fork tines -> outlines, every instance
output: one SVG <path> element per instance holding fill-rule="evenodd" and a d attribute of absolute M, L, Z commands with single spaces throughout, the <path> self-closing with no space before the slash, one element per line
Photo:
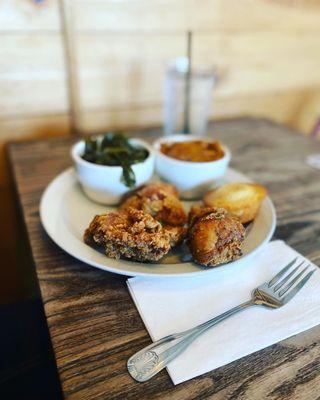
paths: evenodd
<path fill-rule="evenodd" d="M 306 264 L 306 260 L 304 260 L 297 265 L 291 272 L 290 270 L 295 264 L 298 260 L 297 256 L 268 282 L 268 287 L 275 293 L 280 297 L 284 296 L 289 290 L 291 288 L 296 284 L 296 285 L 286 296 L 290 295 L 290 299 L 302 288 L 316 270 L 312 270 L 305 274 L 311 265 L 310 264 Z M 301 271 L 301 266 L 303 268 Z M 286 275 L 287 271 L 289 273 Z"/>

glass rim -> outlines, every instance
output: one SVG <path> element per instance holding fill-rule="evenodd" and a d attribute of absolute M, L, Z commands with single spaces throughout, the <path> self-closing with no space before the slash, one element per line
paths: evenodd
<path fill-rule="evenodd" d="M 188 68 L 188 61 L 187 57 L 177 57 L 177 58 L 170 60 L 168 64 L 167 70 L 167 74 L 182 77 L 186 75 Z M 199 77 L 208 78 L 210 77 L 215 79 L 217 78 L 217 74 L 214 66 L 207 64 L 195 64 L 191 69 L 191 77 Z"/>

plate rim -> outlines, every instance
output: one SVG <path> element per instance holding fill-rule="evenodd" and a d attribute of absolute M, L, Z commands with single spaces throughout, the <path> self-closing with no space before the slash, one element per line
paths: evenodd
<path fill-rule="evenodd" d="M 114 273 L 119 275 L 135 277 L 139 276 L 158 279 L 163 278 L 172 278 L 176 277 L 183 278 L 189 278 L 212 273 L 229 269 L 229 267 L 234 267 L 241 264 L 245 261 L 252 257 L 263 248 L 265 244 L 269 242 L 273 235 L 276 227 L 277 218 L 275 206 L 269 196 L 266 197 L 265 201 L 267 201 L 272 215 L 272 222 L 269 232 L 260 244 L 250 252 L 238 259 L 220 266 L 205 268 L 198 270 L 186 272 L 168 273 L 133 271 L 125 271 L 112 266 L 102 265 L 99 262 L 80 256 L 69 249 L 64 245 L 63 240 L 60 240 L 53 234 L 45 216 L 46 200 L 55 184 L 65 175 L 74 174 L 76 170 L 72 167 L 67 168 L 52 179 L 46 187 L 41 196 L 39 207 L 40 222 L 46 233 L 55 244 L 68 254 L 87 265 L 89 265 L 104 271 Z M 233 168 L 228 167 L 228 170 L 242 175 L 249 181 L 251 181 L 245 174 Z M 135 264 L 140 262 L 134 261 Z"/>

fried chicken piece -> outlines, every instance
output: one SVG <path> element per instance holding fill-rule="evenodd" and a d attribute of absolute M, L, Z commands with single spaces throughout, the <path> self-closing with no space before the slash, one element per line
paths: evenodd
<path fill-rule="evenodd" d="M 167 228 L 161 224 L 150 215 L 138 210 L 129 207 L 126 211 L 110 211 L 105 214 L 95 216 L 84 234 L 84 239 L 85 243 L 91 246 L 97 245 L 104 247 L 106 255 L 113 258 L 118 258 L 123 257 L 141 261 L 157 261 L 167 254 L 171 248 L 183 240 L 186 230 L 182 227 L 171 227 Z"/>
<path fill-rule="evenodd" d="M 202 207 L 198 206 L 192 209 L 190 215 L 191 221 L 191 225 L 188 233 L 187 244 L 195 262 L 205 266 L 214 266 L 234 260 L 242 255 L 241 250 L 245 234 L 245 230 L 238 218 L 228 213 L 225 209 L 219 208 Z"/>
<path fill-rule="evenodd" d="M 252 221 L 256 216 L 260 208 L 262 201 L 266 197 L 267 191 L 263 186 L 257 184 L 247 183 L 229 183 L 217 189 L 212 190 L 206 193 L 204 197 L 204 202 L 206 206 L 215 207 L 221 207 L 238 217 L 243 224 Z"/>
<path fill-rule="evenodd" d="M 174 247 L 182 243 L 182 242 L 186 236 L 187 232 L 187 228 L 182 226 L 181 226 L 162 225 L 163 230 L 169 235 L 171 247 Z"/>
<path fill-rule="evenodd" d="M 212 209 L 212 207 L 207 207 L 202 204 L 202 203 L 199 203 L 192 205 L 191 210 L 190 208 L 188 219 L 189 227 L 190 229 L 194 222 L 202 216 L 203 216 L 209 213 Z"/>
<path fill-rule="evenodd" d="M 147 185 L 146 185 L 125 197 L 123 202 L 120 207 L 121 210 L 125 210 L 129 208 L 133 208 L 144 211 L 144 212 L 153 216 L 157 220 L 164 224 L 175 226 L 184 225 L 187 220 L 187 216 L 183 207 L 183 205 L 177 196 L 177 189 L 172 185 L 164 183 L 152 183 Z"/>
<path fill-rule="evenodd" d="M 173 185 L 169 183 L 163 182 L 152 182 L 154 183 L 144 185 L 144 187 L 149 186 L 151 186 L 155 188 L 161 189 L 174 196 L 178 198 L 179 198 L 179 193 L 177 188 Z"/>

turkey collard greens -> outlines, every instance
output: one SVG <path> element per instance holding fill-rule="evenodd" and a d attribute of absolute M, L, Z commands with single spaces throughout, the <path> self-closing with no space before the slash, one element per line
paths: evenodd
<path fill-rule="evenodd" d="M 122 134 L 109 132 L 108 132 L 101 138 L 91 137 L 85 140 L 85 149 L 82 158 L 87 161 L 96 164 L 110 166 L 121 166 L 123 170 L 121 180 L 126 186 L 131 188 L 135 186 L 136 180 L 134 172 L 131 166 L 145 160 L 149 154 L 148 150 L 140 146 L 131 144 L 128 138 Z"/>

